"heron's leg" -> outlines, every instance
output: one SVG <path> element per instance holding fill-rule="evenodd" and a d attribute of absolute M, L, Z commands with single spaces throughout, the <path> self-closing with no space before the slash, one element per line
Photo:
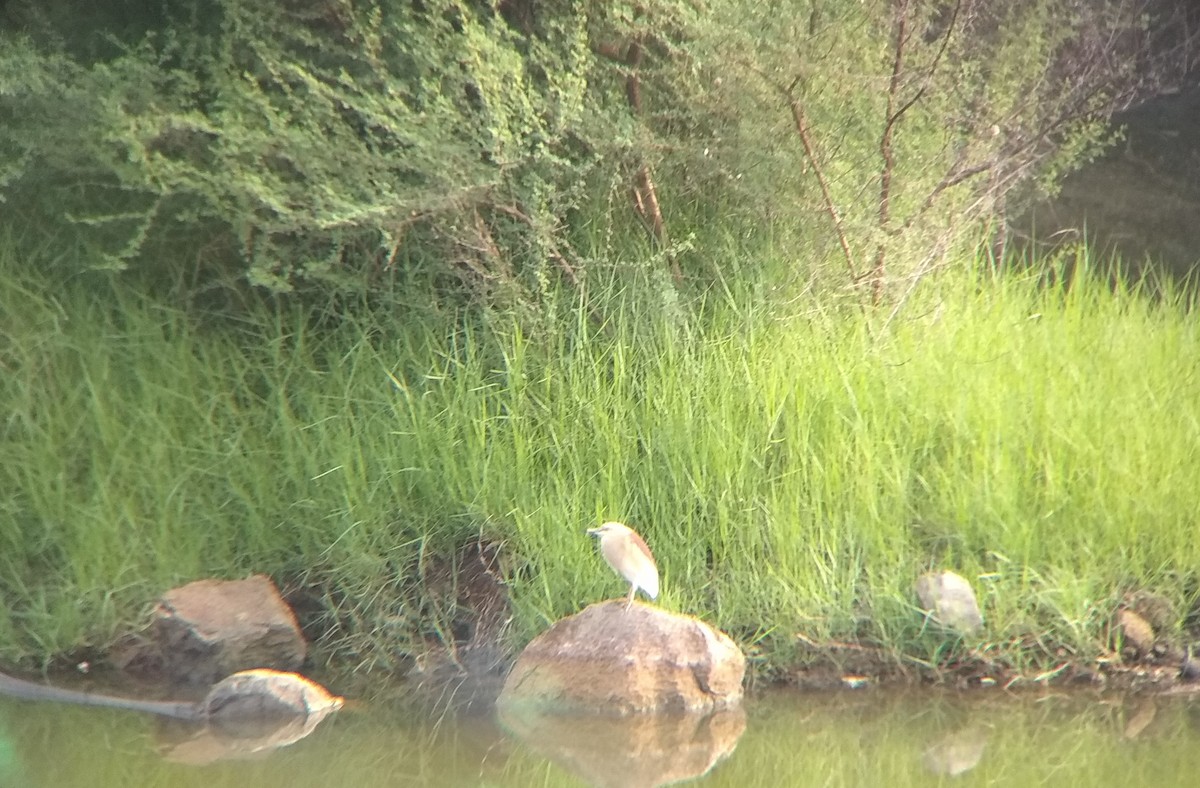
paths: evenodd
<path fill-rule="evenodd" d="M 625 608 L 627 611 L 631 606 L 634 599 L 637 587 L 635 584 L 631 584 L 631 588 L 630 591 Z"/>

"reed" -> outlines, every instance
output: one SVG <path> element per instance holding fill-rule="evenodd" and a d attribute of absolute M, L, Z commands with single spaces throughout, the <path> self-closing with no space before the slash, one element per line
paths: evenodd
<path fill-rule="evenodd" d="M 564 614 L 623 590 L 589 545 L 584 528 L 615 518 L 638 528 L 657 555 L 665 606 L 711 619 L 776 668 L 789 664 L 797 632 L 813 639 L 862 639 L 916 659 L 934 658 L 943 645 L 923 630 L 911 589 L 916 574 L 932 566 L 951 568 L 976 582 L 988 624 L 980 647 L 1018 663 L 1050 660 L 1057 645 L 1094 654 L 1120 595 L 1135 588 L 1164 595 L 1184 619 L 1197 596 L 1196 486 L 1200 439 L 1200 330 L 1184 299 L 1167 288 L 1152 294 L 1078 275 L 1070 287 L 1048 287 L 1030 277 L 955 274 L 928 285 L 895 317 L 742 287 L 672 299 L 663 288 L 618 286 L 559 296 L 559 313 L 537 324 L 428 308 L 417 319 L 394 303 L 321 323 L 308 308 L 275 306 L 214 323 L 109 276 L 59 281 L 46 267 L 16 260 L 0 246 L 0 593 L 0 660 L 33 663 L 103 648 L 141 621 L 146 606 L 167 587 L 201 577 L 269 573 L 299 600 L 326 657 L 374 665 L 446 631 L 453 603 L 432 590 L 430 577 L 468 540 L 479 537 L 503 545 L 518 643 Z"/>

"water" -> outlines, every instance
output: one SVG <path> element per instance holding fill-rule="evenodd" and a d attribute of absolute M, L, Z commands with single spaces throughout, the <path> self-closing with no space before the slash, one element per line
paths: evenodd
<path fill-rule="evenodd" d="M 651 785 L 705 772 L 695 784 L 721 786 L 919 786 L 934 785 L 1176 786 L 1196 784 L 1200 769 L 1200 699 L 1107 696 L 1075 693 L 1008 694 L 996 689 L 963 694 L 925 690 L 900 693 L 867 690 L 815 695 L 776 691 L 749 698 L 744 712 L 707 720 L 681 719 L 617 721 L 590 718 L 495 720 L 494 715 L 417 714 L 402 702 L 378 700 L 342 712 L 319 725 L 308 737 L 282 748 L 229 755 L 221 736 L 132 712 L 0 699 L 0 786 L 16 788 L 151 786 L 174 788 L 337 786 L 492 786 Z"/>

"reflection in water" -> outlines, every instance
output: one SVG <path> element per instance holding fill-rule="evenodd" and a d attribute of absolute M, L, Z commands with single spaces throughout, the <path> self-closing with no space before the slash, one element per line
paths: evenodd
<path fill-rule="evenodd" d="M 159 721 L 158 732 L 160 751 L 164 759 L 175 762 L 196 765 L 211 763 L 219 760 L 265 756 L 270 751 L 293 744 L 310 735 L 327 714 L 321 713 L 305 717 L 289 716 L 235 718 L 226 720 L 218 719 L 206 724 L 190 723 L 167 719 Z"/>
<path fill-rule="evenodd" d="M 1157 714 L 1157 706 L 1154 697 L 1146 697 L 1137 702 L 1132 710 L 1132 714 L 1127 721 L 1123 734 L 1125 738 L 1131 740 L 1137 738 L 1150 726 Z"/>
<path fill-rule="evenodd" d="M 503 727 L 532 750 L 592 785 L 633 788 L 656 786 L 702 776 L 732 753 L 746 726 L 745 712 L 739 708 L 703 714 L 647 714 L 622 717 L 580 714 L 540 714 L 506 709 L 498 714 Z"/>
<path fill-rule="evenodd" d="M 50 704 L 65 703 L 119 710 L 156 717 L 163 740 L 161 749 L 166 760 L 200 765 L 231 758 L 244 758 L 290 745 L 310 735 L 323 720 L 344 706 L 346 699 L 335 695 L 319 684 L 299 674 L 268 669 L 251 669 L 234 673 L 213 685 L 201 701 L 173 701 L 147 700 L 136 691 L 125 694 L 109 694 L 90 686 L 82 689 L 40 684 L 0 673 L 0 692 L 25 702 L 25 708 L 34 709 Z M 5 770 L 6 739 L 0 736 L 0 774 Z"/>
<path fill-rule="evenodd" d="M 926 767 L 933 773 L 951 776 L 956 776 L 971 770 L 979 764 L 987 744 L 987 731 L 981 727 L 969 727 L 965 729 L 951 731 L 938 739 L 925 750 L 923 758 Z"/>
<path fill-rule="evenodd" d="M 278 732 L 228 748 L 216 732 L 193 740 L 196 730 L 162 729 L 156 720 L 131 712 L 0 699 L 0 787 L 109 788 L 150 785 L 160 788 L 299 788 L 338 785 L 372 788 L 400 786 L 513 786 L 649 785 L 698 775 L 693 784 L 707 786 L 884 786 L 905 788 L 950 782 L 965 786 L 1083 785 L 1105 787 L 1192 785 L 1200 768 L 1200 704 L 1187 697 L 1127 697 L 1094 693 L 977 691 L 964 694 L 924 690 L 901 693 L 876 690 L 826 693 L 770 691 L 745 699 L 744 712 L 707 718 L 575 719 L 504 718 L 502 728 L 494 715 L 417 712 L 405 699 L 412 690 L 397 686 L 394 697 L 366 697 L 361 709 L 340 712 L 284 749 L 257 749 Z"/>

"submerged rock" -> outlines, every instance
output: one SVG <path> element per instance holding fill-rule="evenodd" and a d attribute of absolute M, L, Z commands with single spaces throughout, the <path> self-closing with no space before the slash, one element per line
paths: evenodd
<path fill-rule="evenodd" d="M 266 669 L 254 669 L 239 672 L 225 678 L 212 687 L 200 707 L 202 716 L 209 721 L 241 719 L 261 719 L 275 717 L 322 717 L 343 707 L 344 699 L 331 693 L 321 685 L 297 674 Z"/>
<path fill-rule="evenodd" d="M 264 669 L 254 669 L 233 674 L 214 685 L 202 702 L 163 701 L 113 696 L 87 690 L 67 689 L 35 683 L 0 673 L 0 693 L 28 700 L 62 702 L 146 712 L 170 719 L 176 726 L 163 729 L 171 732 L 172 740 L 164 744 L 164 756 L 171 760 L 192 763 L 203 763 L 255 754 L 292 744 L 309 735 L 323 719 L 344 706 L 344 699 L 329 692 L 319 684 L 297 674 Z"/>
<path fill-rule="evenodd" d="M 166 737 L 162 742 L 162 753 L 167 760 L 184 763 L 201 764 L 256 755 L 293 744 L 308 736 L 324 719 L 344 706 L 344 699 L 329 692 L 322 686 L 298 674 L 261 669 L 238 672 L 218 682 L 197 707 L 198 718 L 204 725 L 164 730 Z"/>
<path fill-rule="evenodd" d="M 242 670 L 261 667 L 289 671 L 299 668 L 306 655 L 306 643 L 293 614 L 270 579 L 262 574 L 244 580 L 228 581 L 207 579 L 194 582 L 165 593 L 153 613 L 152 631 L 166 672 L 172 679 L 194 684 L 211 684 L 219 678 Z"/>
<path fill-rule="evenodd" d="M 594 604 L 575 615 L 559 621 L 525 647 L 506 681 L 498 703 L 503 707 L 524 707 L 547 711 L 591 711 L 624 714 L 659 711 L 706 711 L 731 707 L 741 701 L 746 658 L 732 639 L 697 619 L 638 603 L 627 610 L 623 599 Z"/>
<path fill-rule="evenodd" d="M 331 693 L 318 683 L 298 674 L 267 669 L 252 669 L 230 675 L 214 685 L 201 702 L 148 700 L 115 696 L 86 689 L 67 689 L 34 682 L 0 673 L 0 694 L 32 701 L 48 701 L 133 710 L 194 722 L 211 723 L 230 720 L 323 717 L 343 707 L 344 699 Z"/>
<path fill-rule="evenodd" d="M 918 578 L 915 585 L 915 590 L 923 609 L 943 626 L 964 634 L 973 634 L 982 627 L 983 620 L 973 588 L 965 578 L 951 571 L 944 571 L 927 573 Z"/>

